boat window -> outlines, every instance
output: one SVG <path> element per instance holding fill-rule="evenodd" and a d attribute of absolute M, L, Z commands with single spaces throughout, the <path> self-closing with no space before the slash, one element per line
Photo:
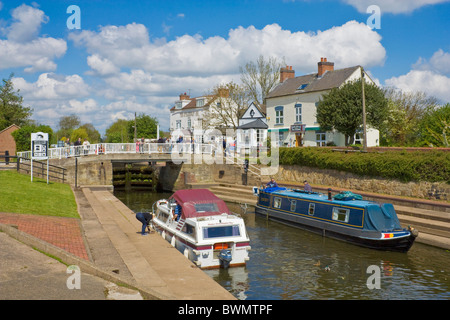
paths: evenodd
<path fill-rule="evenodd" d="M 315 207 L 315 203 L 309 203 L 309 209 L 308 211 L 309 215 L 314 215 Z"/>
<path fill-rule="evenodd" d="M 275 197 L 277 198 L 274 198 L 274 208 L 280 208 L 281 206 L 281 200 L 283 199 L 279 198 Z"/>
<path fill-rule="evenodd" d="M 196 203 L 198 204 L 194 204 L 196 212 L 217 212 L 219 211 L 218 207 L 216 203 Z"/>
<path fill-rule="evenodd" d="M 240 236 L 240 232 L 239 227 L 238 225 L 235 225 L 231 226 L 211 227 L 204 227 L 203 230 L 203 237 L 204 239 L 213 238 L 223 237 Z"/>
<path fill-rule="evenodd" d="M 184 233 L 185 233 L 193 237 L 195 237 L 195 227 L 186 223 L 185 223 L 181 231 Z"/>
<path fill-rule="evenodd" d="M 159 211 L 158 218 L 160 220 L 163 222 L 166 222 L 169 216 L 165 212 L 161 211 Z"/>
<path fill-rule="evenodd" d="M 296 209 L 296 200 L 291 200 L 290 212 L 291 211 L 295 211 Z"/>
<path fill-rule="evenodd" d="M 333 210 L 332 218 L 333 220 L 347 223 L 349 219 L 349 215 L 350 211 L 349 209 L 339 208 L 334 207 Z"/>

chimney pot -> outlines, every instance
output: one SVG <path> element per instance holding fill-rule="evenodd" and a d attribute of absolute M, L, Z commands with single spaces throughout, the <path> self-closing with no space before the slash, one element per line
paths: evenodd
<path fill-rule="evenodd" d="M 283 83 L 285 80 L 290 79 L 295 77 L 295 72 L 292 67 L 287 65 L 285 68 L 281 68 L 280 71 L 280 83 Z"/>

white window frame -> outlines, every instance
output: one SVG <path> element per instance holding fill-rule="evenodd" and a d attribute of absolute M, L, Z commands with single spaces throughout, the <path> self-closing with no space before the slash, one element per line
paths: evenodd
<path fill-rule="evenodd" d="M 332 220 L 345 223 L 348 223 L 350 214 L 350 209 L 343 208 L 339 207 L 333 207 L 332 214 Z"/>
<path fill-rule="evenodd" d="M 302 104 L 296 104 L 295 107 L 295 122 L 298 123 L 302 123 Z"/>
<path fill-rule="evenodd" d="M 326 133 L 324 132 L 316 132 L 316 143 L 317 147 L 327 146 L 326 145 Z"/>
<path fill-rule="evenodd" d="M 273 207 L 276 208 L 281 208 L 282 198 L 276 197 L 274 199 Z"/>

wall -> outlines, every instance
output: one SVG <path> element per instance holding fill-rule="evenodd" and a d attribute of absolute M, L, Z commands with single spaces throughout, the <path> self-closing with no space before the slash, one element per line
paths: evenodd
<path fill-rule="evenodd" d="M 7 128 L 2 131 L 0 131 L 0 153 L 4 153 L 5 151 L 9 151 L 9 155 L 12 156 L 16 155 L 16 144 L 14 139 L 12 135 L 13 132 L 19 129 L 19 127 L 15 125 L 11 125 L 11 126 Z"/>

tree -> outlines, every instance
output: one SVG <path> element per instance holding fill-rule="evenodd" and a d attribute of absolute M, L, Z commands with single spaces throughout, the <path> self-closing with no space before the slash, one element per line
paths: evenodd
<path fill-rule="evenodd" d="M 423 144 L 427 146 L 438 147 L 450 147 L 450 103 L 448 103 L 442 107 L 432 108 L 433 107 L 428 108 L 420 124 L 420 139 Z"/>
<path fill-rule="evenodd" d="M 32 109 L 28 107 L 25 107 L 22 105 L 23 101 L 23 97 L 19 95 L 20 90 L 14 91 L 12 80 L 13 74 L 11 74 L 8 80 L 3 79 L 3 86 L 0 87 L 0 131 L 8 127 L 14 123 L 20 127 L 28 124 L 29 119 L 32 114 Z"/>
<path fill-rule="evenodd" d="M 225 84 L 220 84 L 215 86 L 210 93 L 211 99 L 208 111 L 203 119 L 207 127 L 211 127 L 219 129 L 224 129 L 229 128 L 236 129 L 239 119 L 243 114 L 248 106 L 249 102 L 249 98 L 244 88 L 232 82 Z"/>
<path fill-rule="evenodd" d="M 84 128 L 87 134 L 87 139 L 88 139 L 90 143 L 96 143 L 100 142 L 101 138 L 101 136 L 99 132 L 95 129 L 94 125 L 90 123 L 86 123 L 79 127 L 79 129 Z"/>
<path fill-rule="evenodd" d="M 323 95 L 317 106 L 317 113 L 316 118 L 322 130 L 330 131 L 334 129 L 345 135 L 346 145 L 354 143 L 355 132 L 361 130 L 363 121 L 362 118 L 362 88 L 361 79 L 355 81 L 349 82 L 338 88 L 334 88 L 329 92 Z M 366 117 L 367 124 L 376 129 L 381 129 L 387 116 L 387 101 L 382 90 L 374 84 L 365 82 Z"/>
<path fill-rule="evenodd" d="M 135 138 L 142 138 L 142 137 L 146 138 L 153 139 L 157 137 L 157 132 L 158 120 L 148 115 L 142 114 L 136 117 L 136 123 L 137 131 L 136 129 L 137 137 Z M 129 120 L 127 128 L 129 140 L 134 141 L 134 133 L 135 131 L 134 127 L 135 123 L 134 120 Z"/>
<path fill-rule="evenodd" d="M 84 139 L 88 139 L 88 134 L 87 130 L 83 127 L 80 127 L 72 131 L 72 133 L 70 137 L 70 140 L 74 142 L 80 138 L 81 138 L 81 141 L 84 141 Z"/>
<path fill-rule="evenodd" d="M 72 135 L 72 131 L 79 127 L 81 123 L 80 119 L 77 115 L 73 114 L 70 115 L 61 117 L 59 121 L 59 129 L 57 133 L 58 138 L 65 137 L 69 137 Z"/>
<path fill-rule="evenodd" d="M 274 87 L 279 83 L 280 73 L 280 68 L 285 64 L 274 57 L 270 57 L 266 60 L 261 54 L 255 62 L 248 62 L 244 67 L 240 67 L 241 80 L 248 95 L 259 108 L 264 111 L 266 110 L 265 105 L 265 98 Z"/>
<path fill-rule="evenodd" d="M 27 151 L 31 151 L 31 133 L 35 133 L 39 132 L 48 133 L 49 135 L 49 142 L 52 139 L 53 131 L 50 126 L 46 125 L 36 125 L 26 125 L 15 131 L 12 134 L 16 144 L 16 152 Z"/>
<path fill-rule="evenodd" d="M 134 141 L 128 137 L 128 127 L 130 120 L 119 119 L 115 122 L 112 125 L 106 129 L 106 137 L 105 142 L 110 143 L 128 143 Z M 134 126 L 134 119 L 133 122 L 132 126 Z"/>
<path fill-rule="evenodd" d="M 437 98 L 427 96 L 424 92 L 403 92 L 400 90 L 389 88 L 385 90 L 385 95 L 388 100 L 388 117 L 382 132 L 382 141 L 388 145 L 415 145 L 419 136 L 419 125 L 427 110 L 433 110 L 437 105 Z"/>

